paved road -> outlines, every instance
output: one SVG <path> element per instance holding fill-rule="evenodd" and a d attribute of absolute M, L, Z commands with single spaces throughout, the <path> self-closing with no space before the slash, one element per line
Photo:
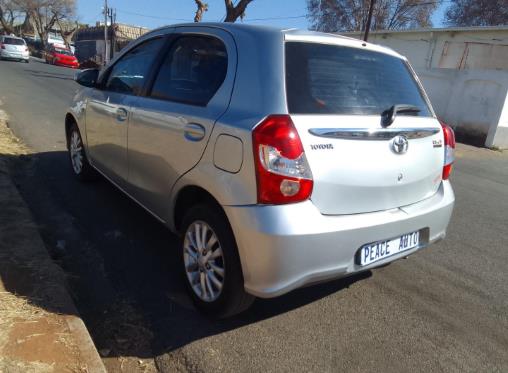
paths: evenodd
<path fill-rule="evenodd" d="M 453 182 L 457 196 L 456 210 L 446 240 L 411 257 L 365 275 L 299 290 L 278 299 L 258 301 L 250 311 L 231 320 L 212 322 L 200 316 L 190 305 L 178 273 L 176 239 L 146 213 L 104 181 L 83 186 L 72 179 L 63 145 L 63 110 L 76 88 L 71 71 L 34 62 L 29 65 L 0 62 L 0 96 L 14 131 L 37 151 L 31 160 L 17 161 L 15 180 L 39 223 L 46 243 L 55 260 L 67 271 L 76 303 L 111 372 L 121 369 L 113 361 L 125 361 L 124 371 L 134 371 L 133 358 L 161 371 L 233 372 L 256 371 L 327 372 L 344 371 L 497 372 L 508 371 L 508 226 L 508 154 L 460 145 Z"/>

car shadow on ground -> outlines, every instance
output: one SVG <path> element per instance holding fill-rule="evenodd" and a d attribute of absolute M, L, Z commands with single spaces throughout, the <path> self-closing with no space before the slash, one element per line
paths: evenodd
<path fill-rule="evenodd" d="M 70 74 L 56 73 L 51 73 L 43 71 L 30 69 L 25 69 L 26 73 L 27 71 L 31 76 L 39 78 L 46 78 L 64 80 L 74 80 L 74 77 L 69 75 Z"/>
<path fill-rule="evenodd" d="M 18 189 L 30 208 L 40 229 L 44 241 L 52 257 L 66 272 L 72 297 L 99 350 L 105 356 L 129 356 L 141 358 L 153 358 L 175 350 L 196 340 L 221 333 L 292 311 L 346 288 L 357 281 L 371 277 L 370 271 L 355 276 L 297 290 L 278 298 L 266 300 L 257 300 L 247 312 L 226 320 L 210 320 L 195 310 L 185 290 L 178 251 L 178 239 L 150 215 L 102 178 L 92 183 L 81 183 L 73 177 L 66 151 L 36 153 L 28 157 L 10 157 L 11 172 Z M 47 307 L 37 299 L 29 299 L 37 306 Z"/>

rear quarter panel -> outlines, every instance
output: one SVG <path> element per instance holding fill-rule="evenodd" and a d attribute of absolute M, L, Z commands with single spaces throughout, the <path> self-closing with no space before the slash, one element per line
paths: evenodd
<path fill-rule="evenodd" d="M 284 68 L 284 44 L 283 33 L 270 30 L 258 30 L 254 33 L 244 30 L 235 30 L 233 36 L 238 49 L 237 53 L 238 63 L 235 82 L 229 108 L 216 123 L 201 161 L 195 167 L 180 178 L 175 185 L 172 191 L 172 201 L 171 212 L 179 192 L 185 187 L 193 185 L 199 186 L 209 191 L 222 206 L 252 205 L 257 203 L 257 196 L 256 177 L 253 160 L 252 137 L 252 129 L 270 114 L 283 114 L 288 112 L 285 97 Z M 214 153 L 217 137 L 223 134 L 233 136 L 242 140 L 242 154 L 230 154 L 231 157 L 242 157 L 242 165 L 240 170 L 235 173 L 222 170 L 214 164 Z M 174 229 L 172 218 L 168 220 L 168 225 Z M 168 216 L 173 217 L 170 212 Z"/>

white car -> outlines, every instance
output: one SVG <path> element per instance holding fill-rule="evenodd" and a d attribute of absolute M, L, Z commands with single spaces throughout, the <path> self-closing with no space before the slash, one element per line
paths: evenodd
<path fill-rule="evenodd" d="M 5 59 L 23 61 L 29 64 L 29 51 L 26 43 L 24 39 L 18 37 L 12 36 L 0 36 L 0 59 Z"/>
<path fill-rule="evenodd" d="M 276 297 L 303 286 L 366 271 L 407 256 L 445 237 L 454 204 L 454 194 L 449 180 L 455 144 L 453 130 L 439 122 L 419 81 L 406 59 L 392 50 L 337 35 L 235 24 L 221 23 L 168 26 L 148 33 L 127 47 L 103 71 L 85 70 L 76 79 L 84 88 L 78 92 L 66 116 L 65 127 L 73 174 L 85 180 L 98 171 L 172 230 L 181 236 L 182 271 L 190 293 L 199 309 L 217 316 L 229 316 L 248 307 L 255 297 Z"/>

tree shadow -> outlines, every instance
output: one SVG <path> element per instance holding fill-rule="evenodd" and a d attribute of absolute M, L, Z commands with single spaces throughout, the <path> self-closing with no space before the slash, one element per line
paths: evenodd
<path fill-rule="evenodd" d="M 21 194 L 32 211 L 50 255 L 65 270 L 73 299 L 99 350 L 107 350 L 107 356 L 131 356 L 141 358 L 154 358 L 200 339 L 218 334 L 292 311 L 349 287 L 353 283 L 371 276 L 369 271 L 350 277 L 294 291 L 281 297 L 267 300 L 258 299 L 247 312 L 226 320 L 210 320 L 196 311 L 187 295 L 181 274 L 178 250 L 178 239 L 146 212 L 104 179 L 91 183 L 80 183 L 73 177 L 66 151 L 36 153 L 28 157 L 7 157 L 11 166 L 11 174 Z M 29 299 L 35 305 L 54 311 L 54 309 L 38 299 Z M 0 276 L 5 276 L 0 266 Z M 16 288 L 23 295 L 24 289 Z"/>

